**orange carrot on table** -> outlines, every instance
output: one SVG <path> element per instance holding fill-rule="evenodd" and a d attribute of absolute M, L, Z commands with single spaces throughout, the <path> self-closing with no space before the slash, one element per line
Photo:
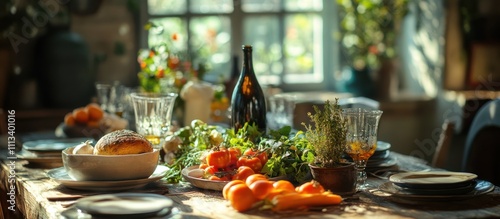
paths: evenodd
<path fill-rule="evenodd" d="M 294 209 L 306 206 L 306 207 L 315 206 L 323 206 L 340 204 L 342 200 L 341 196 L 334 194 L 330 192 L 323 192 L 325 193 L 305 194 L 295 193 L 291 193 L 276 195 L 272 200 L 273 207 L 272 208 L 273 211 L 280 211 Z"/>

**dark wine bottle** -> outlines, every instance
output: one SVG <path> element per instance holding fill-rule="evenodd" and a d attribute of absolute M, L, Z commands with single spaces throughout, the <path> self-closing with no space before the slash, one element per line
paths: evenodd
<path fill-rule="evenodd" d="M 246 124 L 244 123 L 249 123 L 249 125 L 255 124 L 261 133 L 266 133 L 266 106 L 264 94 L 259 84 L 253 68 L 252 55 L 252 46 L 248 45 L 242 45 L 243 55 L 243 63 L 241 73 L 237 83 L 233 91 L 231 100 L 232 120 L 231 126 L 233 127 L 236 132 Z"/>

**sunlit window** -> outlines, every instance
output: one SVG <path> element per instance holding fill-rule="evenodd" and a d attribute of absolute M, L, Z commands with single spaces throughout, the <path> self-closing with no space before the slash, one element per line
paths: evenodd
<path fill-rule="evenodd" d="M 324 50 L 331 48 L 332 40 L 324 40 L 324 31 L 331 31 L 331 27 L 326 27 L 334 16 L 330 13 L 324 13 L 326 4 L 333 4 L 331 0 L 174 0 L 147 0 L 147 21 L 151 22 L 156 26 L 148 31 L 147 36 L 149 45 L 153 45 L 169 39 L 174 34 L 178 35 L 175 47 L 180 50 L 189 50 L 189 54 L 198 56 L 197 58 L 210 63 L 210 70 L 203 79 L 214 82 L 229 79 L 232 57 L 237 54 L 241 59 L 241 45 L 246 44 L 253 45 L 254 68 L 260 83 L 266 85 L 283 86 L 324 83 L 325 73 L 324 68 L 332 68 L 332 64 L 326 56 Z M 324 19 L 327 14 L 330 18 Z"/>

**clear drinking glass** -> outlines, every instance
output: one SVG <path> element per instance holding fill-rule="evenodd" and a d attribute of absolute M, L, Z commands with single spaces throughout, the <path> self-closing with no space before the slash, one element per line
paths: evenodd
<path fill-rule="evenodd" d="M 160 149 L 162 144 L 170 129 L 172 117 L 172 113 L 174 106 L 175 100 L 178 95 L 175 93 L 158 94 L 154 93 L 132 93 L 131 95 L 133 103 L 135 115 L 135 125 L 137 133 L 141 134 L 153 144 L 154 148 Z"/>
<path fill-rule="evenodd" d="M 365 183 L 367 177 L 365 170 L 368 159 L 373 155 L 377 146 L 377 133 L 379 121 L 383 111 L 373 109 L 353 108 L 343 109 L 343 116 L 347 126 L 346 153 L 352 158 L 355 163 L 355 167 L 358 172 L 357 187 L 358 190 L 364 190 L 367 186 Z"/>
<path fill-rule="evenodd" d="M 268 120 L 268 127 L 271 129 L 278 129 L 284 126 L 291 126 L 293 129 L 294 116 L 294 112 L 296 103 L 296 99 L 295 95 L 289 94 L 275 94 L 268 98 L 269 105 Z"/>

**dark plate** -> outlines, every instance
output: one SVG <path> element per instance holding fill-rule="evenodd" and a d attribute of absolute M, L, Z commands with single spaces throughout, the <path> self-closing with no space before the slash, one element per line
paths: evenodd
<path fill-rule="evenodd" d="M 477 183 L 475 179 L 468 184 L 468 185 L 461 187 L 454 188 L 454 187 L 449 188 L 433 189 L 420 189 L 410 188 L 400 187 L 396 185 L 394 185 L 395 188 L 403 192 L 410 193 L 408 194 L 423 195 L 460 195 L 465 194 L 470 192 L 475 188 Z"/>
<path fill-rule="evenodd" d="M 79 199 L 75 204 L 75 207 L 85 212 L 94 216 L 103 217 L 140 218 L 144 218 L 154 216 L 166 209 L 171 209 L 173 205 L 173 201 L 169 198 L 158 194 L 138 193 L 117 193 L 115 194 L 106 194 L 91 196 Z"/>
<path fill-rule="evenodd" d="M 371 191 L 374 194 L 380 196 L 400 198 L 400 199 L 418 201 L 446 201 L 461 200 L 473 198 L 490 192 L 494 190 L 495 186 L 491 183 L 487 181 L 481 180 L 476 180 L 475 187 L 470 191 L 466 193 L 460 194 L 416 194 L 401 190 L 396 187 L 393 183 L 389 182 L 384 183 L 379 186 L 378 190 Z M 382 194 L 378 193 L 382 191 Z"/>
<path fill-rule="evenodd" d="M 391 144 L 387 142 L 381 141 L 377 141 L 377 147 L 375 153 L 377 153 L 379 151 L 386 151 L 390 149 L 391 148 Z"/>
<path fill-rule="evenodd" d="M 476 174 L 461 172 L 439 171 L 433 171 L 429 172 L 409 172 L 394 174 L 389 177 L 389 181 L 400 187 L 416 189 L 430 189 L 457 188 L 464 187 L 470 184 L 472 180 L 477 178 Z"/>

